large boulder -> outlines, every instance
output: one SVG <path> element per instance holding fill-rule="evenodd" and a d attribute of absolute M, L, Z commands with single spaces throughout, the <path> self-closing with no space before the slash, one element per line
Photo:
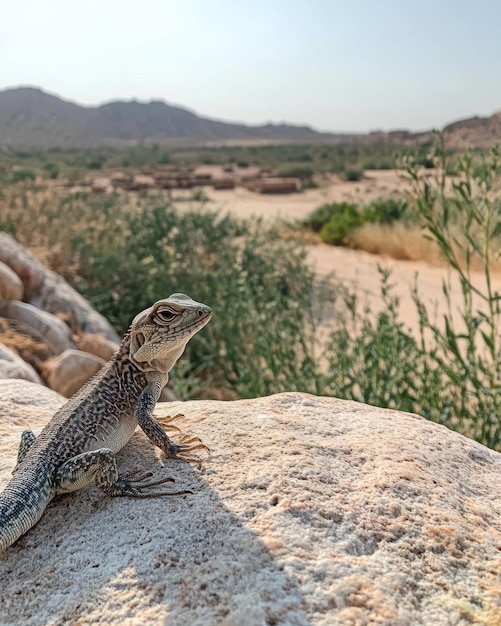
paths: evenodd
<path fill-rule="evenodd" d="M 7 624 L 78 624 L 204 626 L 327 625 L 331 626 L 498 625 L 501 617 L 501 455 L 444 428 L 416 416 L 323 397 L 289 393 L 264 398 L 231 402 L 202 401 L 159 405 L 156 412 L 161 415 L 183 412 L 187 417 L 176 425 L 202 438 L 212 451 L 201 473 L 188 464 L 162 460 L 142 433 L 137 433 L 119 456 L 119 469 L 122 474 L 135 468 L 177 478 L 173 489 L 192 489 L 192 496 L 145 500 L 106 497 L 93 486 L 55 500 L 38 524 L 0 557 L 0 622 Z M 17 444 L 23 427 L 40 428 L 63 400 L 48 390 L 22 381 L 0 381 L 0 484 L 5 484 L 15 463 Z"/>
<path fill-rule="evenodd" d="M 41 367 L 41 372 L 48 387 L 65 397 L 70 398 L 75 393 L 93 376 L 101 369 L 106 362 L 100 357 L 79 350 L 69 349 L 59 355 L 48 360 Z"/>
<path fill-rule="evenodd" d="M 38 308 L 50 313 L 66 314 L 73 330 L 80 330 L 91 333 L 101 333 L 112 341 L 119 342 L 119 336 L 104 317 L 95 311 L 85 299 L 66 283 L 64 279 L 45 267 L 29 252 L 6 233 L 0 233 L 0 261 L 10 267 L 21 280 L 24 288 L 24 300 Z"/>
<path fill-rule="evenodd" d="M 75 337 L 75 342 L 79 350 L 92 354 L 106 361 L 110 360 L 114 353 L 118 350 L 119 344 L 110 340 L 103 336 L 98 334 L 83 333 Z"/>
<path fill-rule="evenodd" d="M 23 360 L 18 354 L 6 346 L 0 343 L 0 379 L 10 378 L 21 379 L 41 384 L 42 382 L 34 368 Z"/>
<path fill-rule="evenodd" d="M 67 325 L 60 319 L 55 316 L 27 303 L 15 301 L 0 302 L 0 316 L 6 318 L 19 322 L 27 326 L 33 330 L 45 340 L 53 352 L 57 354 L 74 347 L 74 344 L 71 337 L 71 332 Z"/>
<path fill-rule="evenodd" d="M 1 262 L 0 263 L 0 300 L 21 300 L 23 296 L 23 283 L 14 271 L 8 266 Z"/>

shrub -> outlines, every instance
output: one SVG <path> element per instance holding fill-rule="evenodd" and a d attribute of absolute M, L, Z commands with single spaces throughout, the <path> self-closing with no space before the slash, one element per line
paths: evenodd
<path fill-rule="evenodd" d="M 301 222 L 302 226 L 309 228 L 316 232 L 320 231 L 324 225 L 328 223 L 333 215 L 338 215 L 343 213 L 345 209 L 349 212 L 356 210 L 356 206 L 346 203 L 333 203 L 329 204 L 324 204 L 319 207 L 309 214 L 310 215 Z"/>
<path fill-rule="evenodd" d="M 34 182 L 36 179 L 36 174 L 34 170 L 28 169 L 20 169 L 12 172 L 11 177 L 11 182 L 15 183 L 20 182 L 24 182 L 29 181 Z"/>
<path fill-rule="evenodd" d="M 322 205 L 316 209 L 303 221 L 301 225 L 320 233 L 321 240 L 326 243 L 337 245 L 343 244 L 349 234 L 366 222 L 374 222 L 388 224 L 403 217 L 407 208 L 407 202 L 390 199 L 388 200 L 377 200 L 359 210 L 356 205 L 345 203 L 335 203 Z"/>
<path fill-rule="evenodd" d="M 166 151 L 163 151 L 159 156 L 157 160 L 158 165 L 159 164 L 167 164 L 171 163 L 171 160 L 170 153 Z"/>
<path fill-rule="evenodd" d="M 363 169 L 355 168 L 350 168 L 345 170 L 344 175 L 345 179 L 348 181 L 352 182 L 359 181 L 363 178 L 364 174 L 364 170 Z"/>
<path fill-rule="evenodd" d="M 57 179 L 59 175 L 59 167 L 54 163 L 51 162 L 44 164 L 43 168 L 46 176 L 46 177 L 50 179 Z"/>
<path fill-rule="evenodd" d="M 402 220 L 407 212 L 408 206 L 408 202 L 404 200 L 396 200 L 391 198 L 384 200 L 376 200 L 365 206 L 362 211 L 363 221 L 366 222 L 372 222 L 386 224 L 390 224 L 396 221 Z"/>
<path fill-rule="evenodd" d="M 389 272 L 381 270 L 382 309 L 376 313 L 361 305 L 356 294 L 331 280 L 320 284 L 308 267 L 304 250 L 268 226 L 192 209 L 181 212 L 151 195 L 128 201 L 124 196 L 81 194 L 60 198 L 52 186 L 5 185 L 0 196 L 0 226 L 14 233 L 23 243 L 47 250 L 47 258 L 123 332 L 136 312 L 174 291 L 184 291 L 214 307 L 213 322 L 189 344 L 183 361 L 174 369 L 173 378 L 184 397 L 197 394 L 231 397 L 247 397 L 288 390 L 299 390 L 357 400 L 381 406 L 419 413 L 492 447 L 501 449 L 501 295 L 493 287 L 492 266 L 501 256 L 501 204 L 495 194 L 501 180 L 501 161 L 496 148 L 488 156 L 467 154 L 456 163 L 457 179 L 445 185 L 449 164 L 440 140 L 433 155 L 435 176 L 422 176 L 422 168 L 411 158 L 404 163 L 414 196 L 408 208 L 416 211 L 430 238 L 434 240 L 461 286 L 462 301 L 459 312 L 452 305 L 448 282 L 442 286 L 447 305 L 439 323 L 429 314 L 416 287 L 413 293 L 420 321 L 419 333 L 412 333 L 401 320 L 398 299 L 393 295 Z M 378 201 L 359 211 L 353 204 L 322 205 L 308 218 L 317 231 L 336 217 L 344 226 L 358 219 L 394 219 L 407 213 L 403 205 L 382 204 Z M 329 320 L 331 330 L 328 342 L 316 336 L 317 317 L 333 304 L 336 310 Z M 484 281 L 473 280 L 472 265 L 474 258 L 481 264 Z"/>
<path fill-rule="evenodd" d="M 93 159 L 88 162 L 87 163 L 87 168 L 91 170 L 97 170 L 101 169 L 103 165 L 105 160 L 101 158 L 95 158 L 97 159 Z"/>
<path fill-rule="evenodd" d="M 320 229 L 320 236 L 323 242 L 334 245 L 340 245 L 344 242 L 348 234 L 360 226 L 364 222 L 364 218 L 362 214 L 358 212 L 354 206 L 347 204 L 345 205 L 338 205 L 341 207 L 339 211 L 332 214 L 330 220 Z"/>
<path fill-rule="evenodd" d="M 293 165 L 284 165 L 278 168 L 276 174 L 278 177 L 291 178 L 298 178 L 302 180 L 311 180 L 315 172 L 313 167 L 308 165 L 297 164 Z"/>

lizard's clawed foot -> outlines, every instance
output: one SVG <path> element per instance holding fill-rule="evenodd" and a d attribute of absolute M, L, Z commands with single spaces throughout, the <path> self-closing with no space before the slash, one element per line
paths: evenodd
<path fill-rule="evenodd" d="M 178 443 L 170 443 L 166 457 L 174 459 L 196 464 L 197 468 L 201 470 L 202 462 L 198 457 L 190 455 L 197 450 L 204 450 L 210 453 L 209 448 L 197 437 L 185 434 L 181 436 Z M 184 414 L 179 413 L 173 416 L 168 416 L 156 417 L 156 419 L 161 426 L 166 429 L 175 431 L 179 433 L 183 432 L 177 427 L 172 425 L 173 421 L 185 417 Z"/>
<path fill-rule="evenodd" d="M 173 431 L 181 434 L 181 429 L 171 423 L 175 421 L 175 420 L 186 417 L 181 412 L 173 416 L 164 416 L 155 418 L 161 426 L 165 429 L 169 431 Z"/>
<path fill-rule="evenodd" d="M 156 492 L 143 491 L 167 482 L 174 482 L 174 478 L 168 477 L 155 481 L 146 482 L 153 474 L 149 472 L 130 481 L 130 477 L 137 475 L 138 471 L 128 473 L 125 477 L 118 479 L 114 486 L 115 495 L 143 498 L 150 498 L 168 496 L 176 496 L 188 494 L 192 494 L 193 492 L 186 490 L 174 492 L 160 491 Z"/>
<path fill-rule="evenodd" d="M 200 470 L 203 462 L 199 458 L 191 456 L 191 453 L 197 450 L 204 450 L 210 453 L 210 449 L 197 437 L 193 437 L 189 435 L 184 435 L 177 444 L 173 444 L 169 450 L 169 458 L 172 458 L 184 461 L 190 463 L 195 463 Z"/>

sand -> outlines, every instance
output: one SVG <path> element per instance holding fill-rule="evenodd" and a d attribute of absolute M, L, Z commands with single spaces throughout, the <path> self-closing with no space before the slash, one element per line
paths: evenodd
<path fill-rule="evenodd" d="M 322 183 L 315 189 L 306 190 L 300 193 L 270 195 L 252 192 L 240 187 L 233 190 L 214 190 L 210 187 L 204 188 L 204 192 L 209 198 L 213 207 L 229 212 L 233 215 L 244 218 L 252 216 L 268 219 L 283 219 L 289 221 L 299 220 L 305 217 L 313 210 L 324 203 L 345 201 L 363 204 L 382 197 L 386 198 L 393 195 L 400 195 L 408 187 L 395 170 L 371 170 L 366 172 L 364 177 L 361 181 L 353 182 L 347 182 L 336 176 L 331 176 Z"/>

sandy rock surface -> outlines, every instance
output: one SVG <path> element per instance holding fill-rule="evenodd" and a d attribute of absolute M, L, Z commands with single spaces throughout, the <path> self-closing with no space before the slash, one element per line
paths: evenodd
<path fill-rule="evenodd" d="M 92 487 L 54 500 L 39 524 L 0 557 L 0 624 L 90 624 L 195 626 L 328 625 L 433 626 L 479 624 L 494 626 L 501 624 L 501 455 L 419 417 L 334 399 L 287 393 L 260 399 L 231 402 L 199 401 L 156 406 L 157 416 L 182 412 L 187 416 L 176 424 L 203 439 L 212 451 L 201 472 L 183 463 L 168 460 L 163 467 L 158 454 L 140 432 L 119 456 L 119 469 L 124 472 L 136 467 L 177 478 L 174 489 L 192 489 L 193 496 L 147 500 L 111 499 Z M 26 426 L 39 429 L 64 400 L 49 390 L 23 381 L 0 381 L 0 486 L 7 481 L 15 460 L 18 437 Z"/>

